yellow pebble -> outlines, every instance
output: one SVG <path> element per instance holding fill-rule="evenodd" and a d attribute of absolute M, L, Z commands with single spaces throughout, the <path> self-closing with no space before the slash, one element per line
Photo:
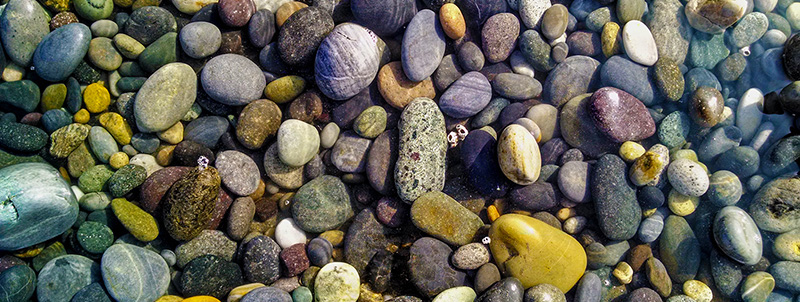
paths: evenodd
<path fill-rule="evenodd" d="M 713 293 L 709 286 L 704 283 L 700 281 L 694 280 L 690 280 L 683 283 L 683 293 L 692 298 L 698 302 L 708 302 L 712 301 Z"/>
<path fill-rule="evenodd" d="M 653 208 L 655 209 L 647 209 L 643 211 L 643 215 L 644 217 L 648 217 L 654 214 L 657 210 L 657 208 Z"/>
<path fill-rule="evenodd" d="M 299 10 L 309 6 L 304 3 L 296 1 L 292 1 L 283 4 L 276 10 L 275 15 L 275 20 L 278 27 L 281 27 L 289 17 Z"/>
<path fill-rule="evenodd" d="M 166 295 L 161 297 L 155 301 L 153 302 L 179 302 L 184 300 L 182 297 L 173 295 Z"/>
<path fill-rule="evenodd" d="M 23 79 L 25 75 L 25 69 L 16 64 L 10 61 L 6 66 L 4 70 L 2 70 L 2 77 L 3 81 L 9 82 L 18 81 Z"/>
<path fill-rule="evenodd" d="M 360 293 L 357 302 L 383 302 L 383 296 L 379 293 L 374 292 L 370 287 L 369 283 L 361 283 L 360 288 Z"/>
<path fill-rule="evenodd" d="M 323 238 L 327 240 L 335 247 L 340 246 L 343 242 L 344 237 L 344 233 L 342 231 L 336 230 L 331 230 L 323 232 L 318 236 L 321 238 Z"/>
<path fill-rule="evenodd" d="M 156 162 L 160 165 L 165 167 L 170 165 L 171 163 L 176 145 L 162 145 L 158 147 L 155 156 L 156 158 Z"/>
<path fill-rule="evenodd" d="M 493 205 L 489 205 L 489 207 L 487 207 L 487 215 L 491 223 L 492 222 L 496 220 L 496 219 L 500 217 L 500 215 L 497 209 L 498 208 Z"/>
<path fill-rule="evenodd" d="M 113 154 L 112 154 L 110 158 L 109 159 L 109 163 L 113 169 L 119 169 L 129 163 L 129 156 L 124 152 L 118 152 Z"/>
<path fill-rule="evenodd" d="M 195 297 L 190 297 L 183 300 L 181 301 L 184 302 L 220 302 L 220 300 L 214 297 L 208 296 L 193 296 Z"/>
<path fill-rule="evenodd" d="M 125 120 L 122 116 L 117 113 L 111 112 L 101 114 L 98 118 L 99 123 L 109 132 L 120 145 L 125 145 L 129 144 L 132 136 L 132 130 L 129 124 Z"/>
<path fill-rule="evenodd" d="M 556 217 L 562 222 L 568 219 L 577 215 L 577 211 L 573 208 L 562 208 L 556 213 Z"/>
<path fill-rule="evenodd" d="M 634 161 L 645 153 L 646 149 L 640 144 L 636 142 L 630 141 L 625 141 L 621 146 L 619 150 L 619 154 L 622 159 L 627 162 L 630 163 Z"/>
<path fill-rule="evenodd" d="M 68 183 L 71 182 L 70 176 L 69 173 L 65 167 L 59 167 L 59 171 L 61 175 Z"/>
<path fill-rule="evenodd" d="M 613 270 L 612 274 L 623 284 L 628 284 L 632 282 L 633 271 L 630 265 L 623 261 L 624 262 L 619 262 L 615 269 Z"/>
<path fill-rule="evenodd" d="M 458 40 L 464 36 L 466 32 L 466 24 L 462 13 L 458 6 L 452 3 L 447 3 L 440 8 L 440 13 L 439 17 L 443 30 L 447 36 L 454 40 Z"/>
<path fill-rule="evenodd" d="M 31 258 L 35 257 L 41 253 L 45 247 L 45 243 L 41 243 L 15 252 L 14 257 L 23 258 Z"/>
<path fill-rule="evenodd" d="M 237 302 L 241 300 L 243 296 L 244 296 L 251 291 L 257 288 L 264 287 L 266 286 L 261 283 L 250 283 L 233 288 L 229 293 L 226 302 Z"/>
<path fill-rule="evenodd" d="M 280 104 L 288 102 L 294 99 L 304 91 L 306 82 L 302 77 L 291 75 L 279 78 L 269 83 L 265 89 L 265 93 L 268 99 Z"/>
<path fill-rule="evenodd" d="M 162 140 L 170 144 L 176 145 L 183 140 L 184 128 L 183 124 L 179 121 L 169 128 L 163 131 L 157 133 L 157 136 Z"/>
<path fill-rule="evenodd" d="M 690 196 L 684 195 L 672 189 L 668 196 L 668 205 L 670 209 L 675 215 L 682 216 L 686 216 L 692 214 L 696 210 L 698 205 L 700 201 L 699 197 Z"/>
<path fill-rule="evenodd" d="M 97 82 L 87 86 L 83 93 L 83 97 L 86 108 L 89 112 L 94 113 L 99 113 L 105 111 L 109 107 L 110 103 L 110 94 L 108 90 L 103 86 L 103 82 Z"/>
<path fill-rule="evenodd" d="M 85 124 L 89 122 L 90 118 L 90 113 L 85 109 L 80 109 L 79 111 L 75 113 L 74 118 L 74 122 L 82 124 Z"/>
<path fill-rule="evenodd" d="M 602 51 L 607 58 L 609 58 L 616 54 L 621 53 L 621 49 L 622 41 L 620 33 L 620 27 L 618 23 L 612 22 L 606 22 L 602 29 L 601 36 L 601 45 Z"/>
<path fill-rule="evenodd" d="M 671 152 L 670 155 L 670 162 L 674 162 L 678 159 L 685 158 L 697 162 L 699 161 L 698 158 L 696 154 L 693 150 L 689 149 L 682 149 L 675 152 Z"/>

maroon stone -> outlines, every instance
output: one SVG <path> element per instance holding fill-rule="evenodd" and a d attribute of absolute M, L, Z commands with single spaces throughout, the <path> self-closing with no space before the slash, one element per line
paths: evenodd
<path fill-rule="evenodd" d="M 21 120 L 20 119 L 20 123 L 29 125 L 33 126 L 37 126 L 39 123 L 42 116 L 42 113 L 35 112 L 31 112 L 23 116 Z"/>
<path fill-rule="evenodd" d="M 304 243 L 298 243 L 280 251 L 280 257 L 286 268 L 285 272 L 286 276 L 291 277 L 296 276 L 300 274 L 306 270 L 310 265 L 309 260 L 306 254 L 306 249 Z"/>
<path fill-rule="evenodd" d="M 489 18 L 483 26 L 482 33 L 482 46 L 487 58 L 488 62 L 492 63 L 496 63 L 504 61 L 510 56 L 513 51 L 520 32 L 520 26 L 518 18 L 510 13 L 500 13 Z"/>
<path fill-rule="evenodd" d="M 153 172 L 144 182 L 140 188 L 140 204 L 142 209 L 151 214 L 157 210 L 162 199 L 173 183 L 182 177 L 192 169 L 191 167 L 172 166 Z"/>
<path fill-rule="evenodd" d="M 241 27 L 246 25 L 251 17 L 256 11 L 254 2 L 251 0 L 221 0 L 218 4 L 219 14 L 224 24 L 234 27 Z"/>
<path fill-rule="evenodd" d="M 590 115 L 598 129 L 615 142 L 620 143 L 627 141 L 641 141 L 653 135 L 656 129 L 655 123 L 646 106 L 638 99 L 625 91 L 611 87 L 605 87 L 598 90 L 591 96 L 590 109 Z"/>
<path fill-rule="evenodd" d="M 376 208 L 376 215 L 378 220 L 385 225 L 393 228 L 400 227 L 403 223 L 407 221 L 409 214 L 409 207 L 398 199 L 393 197 L 384 197 L 378 201 Z"/>
<path fill-rule="evenodd" d="M 212 217 L 208 224 L 207 229 L 213 230 L 217 229 L 223 217 L 224 217 L 233 201 L 233 199 L 230 195 L 225 189 L 221 187 L 219 191 L 218 197 Z"/>

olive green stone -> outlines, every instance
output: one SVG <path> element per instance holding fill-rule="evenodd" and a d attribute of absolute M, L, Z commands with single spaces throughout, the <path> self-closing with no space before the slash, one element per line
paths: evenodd
<path fill-rule="evenodd" d="M 52 142 L 49 151 L 51 155 L 57 158 L 65 158 L 82 143 L 88 137 L 91 127 L 83 124 L 74 123 L 61 128 L 60 128 L 53 132 L 50 136 Z"/>
<path fill-rule="evenodd" d="M 39 104 L 40 100 L 40 89 L 35 83 L 29 80 L 22 80 L 20 81 L 8 82 L 0 83 L 0 104 L 6 104 L 23 110 L 26 112 L 33 112 Z"/>
<path fill-rule="evenodd" d="M 113 0 L 74 0 L 73 4 L 75 8 L 77 14 L 82 17 L 91 21 L 95 21 L 108 18 L 111 14 L 114 7 Z"/>
<path fill-rule="evenodd" d="M 44 0 L 42 2 L 46 8 L 56 12 L 64 12 L 69 11 L 72 0 Z"/>
<path fill-rule="evenodd" d="M 78 182 L 78 186 L 84 193 L 97 192 L 103 191 L 103 190 L 108 179 L 112 177 L 114 173 L 110 166 L 106 165 L 96 165 L 83 173 L 79 178 Z"/>
<path fill-rule="evenodd" d="M 783 260 L 794 261 L 800 261 L 800 229 L 796 229 L 782 234 L 775 238 L 773 245 L 773 251 L 775 255 L 779 258 Z"/>
<path fill-rule="evenodd" d="M 152 73 L 162 66 L 177 61 L 177 33 L 173 32 L 165 34 L 147 47 L 145 49 L 138 57 L 138 61 L 140 65 L 144 70 Z"/>
<path fill-rule="evenodd" d="M 144 84 L 148 78 L 146 77 L 122 77 L 117 83 L 117 88 L 122 92 L 135 92 L 139 90 Z"/>
<path fill-rule="evenodd" d="M 607 22 L 603 27 L 601 34 L 601 45 L 603 53 L 607 59 L 617 54 L 621 53 L 622 43 L 622 38 L 620 32 L 620 27 L 618 23 L 612 22 Z"/>
<path fill-rule="evenodd" d="M 90 40 L 89 49 L 87 55 L 92 64 L 103 70 L 110 71 L 116 70 L 122 64 L 122 55 L 115 49 L 113 41 L 111 39 L 104 37 L 98 37 Z"/>
<path fill-rule="evenodd" d="M 88 221 L 81 224 L 76 234 L 77 241 L 84 250 L 93 254 L 101 254 L 109 247 L 110 247 L 114 240 L 114 236 L 112 230 L 107 226 L 101 223 L 92 221 Z"/>
<path fill-rule="evenodd" d="M 746 302 L 758 302 L 767 301 L 775 286 L 775 279 L 768 273 L 759 271 L 751 274 L 747 277 L 741 287 L 742 292 L 741 295 L 742 299 Z"/>
<path fill-rule="evenodd" d="M 63 255 L 66 255 L 67 253 L 64 246 L 61 242 L 57 241 L 51 244 L 43 249 L 37 256 L 32 259 L 32 265 L 34 270 L 38 272 L 44 267 L 46 263 L 53 259 Z"/>
<path fill-rule="evenodd" d="M 665 219 L 663 231 L 659 240 L 660 257 L 670 276 L 675 282 L 680 283 L 694 279 L 699 267 L 702 254 L 701 253 L 699 242 L 693 231 L 686 220 L 681 216 L 671 215 Z"/>
<path fill-rule="evenodd" d="M 53 84 L 48 86 L 44 89 L 41 101 L 42 113 L 52 109 L 58 109 L 62 107 L 66 98 L 67 92 L 67 88 L 65 84 L 58 83 L 60 84 Z"/>
<path fill-rule="evenodd" d="M 18 155 L 12 154 L 0 149 L 0 168 L 4 168 L 18 163 L 35 162 L 45 162 L 41 156 L 37 155 L 29 155 L 31 156 L 24 155 Z"/>
<path fill-rule="evenodd" d="M 611 22 L 615 21 L 612 15 L 611 8 L 607 7 L 601 7 L 591 12 L 586 18 L 584 22 L 587 28 L 588 29 L 597 33 L 601 32 L 603 27 L 607 22 Z"/>
<path fill-rule="evenodd" d="M 113 37 L 113 41 L 120 53 L 124 56 L 129 59 L 137 59 L 142 52 L 146 49 L 144 45 L 135 39 L 125 34 L 120 33 Z M 122 68 L 120 68 L 120 73 L 124 75 L 128 73 Z M 133 66 L 138 67 L 138 64 L 128 64 Z"/>
<path fill-rule="evenodd" d="M 371 106 L 362 112 L 356 119 L 353 126 L 356 133 L 363 137 L 372 139 L 375 138 L 385 130 L 387 122 L 387 114 L 384 108 L 380 106 Z"/>
<path fill-rule="evenodd" d="M 111 201 L 111 208 L 114 214 L 127 231 L 137 239 L 143 242 L 149 242 L 155 240 L 159 233 L 159 230 L 155 218 L 151 215 L 124 198 L 116 198 Z"/>
<path fill-rule="evenodd" d="M 113 176 L 107 181 L 108 189 L 112 196 L 117 197 L 123 196 L 143 183 L 147 177 L 146 169 L 139 165 L 129 164 L 124 166 L 115 172 Z"/>
<path fill-rule="evenodd" d="M 665 267 L 661 261 L 652 256 L 646 260 L 645 265 L 645 269 L 648 281 L 653 286 L 657 293 L 663 297 L 667 297 L 671 294 L 672 290 L 672 281 Z"/>
<path fill-rule="evenodd" d="M 163 203 L 164 227 L 172 238 L 182 241 L 189 240 L 199 235 L 201 231 L 207 227 L 212 217 L 219 192 L 221 180 L 217 170 L 211 166 L 203 169 L 197 168 L 192 170 L 174 183 L 167 193 Z"/>
<path fill-rule="evenodd" d="M 679 100 L 683 95 L 685 84 L 683 75 L 681 72 L 679 67 L 673 59 L 661 56 L 654 66 L 654 79 L 659 90 L 662 94 L 670 100 L 675 101 Z"/>
<path fill-rule="evenodd" d="M 641 20 L 642 17 L 647 7 L 647 3 L 643 0 L 619 0 L 616 5 L 617 11 L 616 10 L 617 17 L 622 25 L 632 20 Z"/>
<path fill-rule="evenodd" d="M 71 177 L 77 178 L 81 176 L 85 171 L 92 167 L 96 165 L 96 161 L 89 149 L 88 144 L 84 142 L 71 152 L 67 158 L 67 169 Z"/>
<path fill-rule="evenodd" d="M 411 220 L 416 227 L 430 235 L 442 240 L 448 244 L 457 245 L 465 245 L 471 242 L 476 233 L 484 224 L 480 218 L 451 197 L 441 192 L 433 191 L 424 194 L 415 200 L 411 208 Z"/>
<path fill-rule="evenodd" d="M 0 122 L 0 146 L 14 151 L 27 152 L 33 152 L 42 149 L 48 143 L 48 136 L 46 132 L 36 127 L 30 125 L 13 122 Z"/>

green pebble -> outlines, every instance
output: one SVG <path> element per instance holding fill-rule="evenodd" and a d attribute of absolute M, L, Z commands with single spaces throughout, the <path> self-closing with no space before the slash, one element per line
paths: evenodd
<path fill-rule="evenodd" d="M 783 233 L 776 237 L 773 243 L 773 252 L 777 258 L 784 260 L 792 261 L 796 261 L 800 262 L 800 229 L 796 229 L 788 232 Z"/>
<path fill-rule="evenodd" d="M 79 203 L 80 208 L 85 211 L 90 212 L 106 209 L 111 203 L 111 198 L 109 194 L 105 192 L 93 192 L 85 194 L 80 198 Z"/>
<path fill-rule="evenodd" d="M 617 0 L 616 10 L 617 9 L 616 13 L 620 23 L 624 24 L 632 20 L 641 20 L 642 17 L 647 7 L 647 3 L 643 0 Z"/>
<path fill-rule="evenodd" d="M 91 40 L 87 55 L 90 61 L 97 67 L 106 71 L 112 71 L 117 69 L 122 63 L 123 59 L 120 53 L 115 49 L 113 41 L 111 39 L 104 37 L 98 37 Z"/>
<path fill-rule="evenodd" d="M 50 134 L 51 144 L 49 151 L 51 155 L 57 158 L 63 158 L 68 157 L 70 153 L 81 145 L 89 135 L 91 127 L 83 124 L 74 123 L 58 129 Z"/>
<path fill-rule="evenodd" d="M 670 149 L 681 147 L 686 143 L 686 139 L 689 134 L 691 126 L 691 119 L 687 114 L 681 111 L 675 111 L 666 116 L 658 127 L 657 132 L 657 136 L 660 142 L 665 146 Z"/>
<path fill-rule="evenodd" d="M 105 19 L 111 16 L 114 6 L 113 0 L 74 0 L 73 3 L 76 13 L 80 16 L 91 21 L 96 21 L 101 19 Z"/>
<path fill-rule="evenodd" d="M 601 32 L 604 25 L 608 22 L 617 21 L 612 19 L 612 13 L 610 7 L 601 7 L 591 12 L 586 18 L 584 22 L 587 28 L 592 31 L 597 33 Z"/>
<path fill-rule="evenodd" d="M 67 253 L 64 246 L 61 242 L 57 241 L 44 248 L 37 256 L 32 259 L 32 265 L 35 271 L 40 271 L 44 267 L 46 263 L 53 259 L 63 255 L 66 255 Z"/>
<path fill-rule="evenodd" d="M 92 167 L 96 165 L 97 163 L 88 146 L 88 143 L 84 142 L 71 152 L 67 158 L 67 169 L 71 177 L 77 178 L 81 176 L 85 171 Z"/>
<path fill-rule="evenodd" d="M 94 68 L 84 61 L 81 61 L 74 71 L 72 75 L 77 81 L 81 83 L 88 84 L 94 83 L 100 81 L 102 76 L 99 71 Z"/>
<path fill-rule="evenodd" d="M 654 80 L 661 94 L 665 96 L 672 101 L 676 101 L 680 99 L 684 93 L 685 83 L 684 77 L 679 67 L 675 61 L 669 58 L 661 56 L 654 66 Z"/>
<path fill-rule="evenodd" d="M 759 12 L 753 12 L 744 16 L 732 30 L 730 36 L 731 44 L 738 48 L 741 48 L 749 45 L 757 41 L 765 34 L 768 29 L 769 23 L 767 16 Z"/>
<path fill-rule="evenodd" d="M 371 106 L 363 111 L 356 119 L 354 122 L 354 129 L 356 133 L 363 137 L 371 139 L 375 138 L 385 130 L 387 122 L 387 114 L 384 108 L 380 106 Z"/>
<path fill-rule="evenodd" d="M 114 175 L 114 172 L 109 165 L 96 165 L 89 169 L 82 174 L 79 178 L 78 182 L 78 186 L 84 193 L 99 192 L 103 190 L 107 181 Z"/>
<path fill-rule="evenodd" d="M 105 225 L 97 222 L 87 221 L 80 226 L 77 232 L 76 237 L 79 243 L 84 250 L 90 253 L 97 254 L 103 253 L 107 248 L 111 246 L 114 240 L 114 236 L 112 230 Z"/>
<path fill-rule="evenodd" d="M 117 70 L 122 78 L 129 77 L 146 77 L 149 75 L 145 71 L 141 69 L 140 65 L 134 61 L 126 61 L 120 65 L 120 66 Z"/>
<path fill-rule="evenodd" d="M 0 273 L 0 292 L 3 292 L 2 301 L 17 302 L 28 301 L 33 296 L 36 286 L 37 281 L 36 273 L 31 268 L 26 265 L 16 265 L 1 272 Z"/>
<path fill-rule="evenodd" d="M 53 84 L 48 86 L 44 89 L 43 94 L 41 99 L 41 103 L 42 111 L 47 111 L 53 109 L 57 109 L 62 108 L 67 95 L 67 86 L 64 84 Z"/>
<path fill-rule="evenodd" d="M 112 196 L 117 197 L 123 196 L 143 183 L 147 177 L 147 173 L 145 168 L 139 165 L 129 164 L 124 166 L 115 172 L 111 178 L 109 178 L 107 183 L 108 189 Z"/>
<path fill-rule="evenodd" d="M 718 64 L 716 68 L 716 75 L 723 81 L 733 81 L 737 80 L 741 76 L 745 69 L 747 64 L 746 58 L 738 52 L 733 53 Z"/>
<path fill-rule="evenodd" d="M 177 61 L 177 33 L 173 32 L 165 34 L 147 47 L 138 57 L 138 61 L 143 70 L 150 72 L 153 72 L 162 66 Z"/>
<path fill-rule="evenodd" d="M 715 35 L 704 33 L 699 31 L 693 34 L 688 56 L 688 63 L 696 67 L 701 67 L 707 69 L 713 69 L 718 63 L 726 58 L 731 53 L 725 45 L 724 36 L 720 34 Z"/>
<path fill-rule="evenodd" d="M 140 208 L 123 198 L 117 198 L 111 201 L 111 208 L 115 216 L 130 233 L 137 239 L 144 242 L 148 242 L 153 240 L 158 236 L 159 232 L 157 224 L 154 217 Z"/>
<path fill-rule="evenodd" d="M 0 104 L 7 104 L 23 110 L 26 112 L 33 112 L 38 107 L 40 100 L 40 96 L 41 96 L 39 87 L 33 82 L 29 80 L 22 80 L 20 81 L 8 82 L 0 83 Z"/>
<path fill-rule="evenodd" d="M 301 286 L 292 291 L 292 301 L 295 302 L 312 302 L 313 298 L 313 296 L 309 288 L 304 286 Z"/>
<path fill-rule="evenodd" d="M 751 274 L 747 277 L 741 287 L 742 292 L 741 295 L 742 299 L 746 302 L 760 302 L 767 301 L 767 299 L 772 292 L 775 286 L 775 279 L 769 273 L 759 271 Z"/>
<path fill-rule="evenodd" d="M 773 13 L 765 13 L 769 22 L 768 29 L 777 29 L 784 33 L 787 37 L 791 37 L 791 26 L 788 21 L 784 17 L 779 14 Z"/>
<path fill-rule="evenodd" d="M 37 155 L 18 155 L 12 154 L 0 149 L 0 168 L 4 168 L 12 165 L 20 163 L 33 162 L 46 162 L 41 156 Z"/>
<path fill-rule="evenodd" d="M 0 122 L 0 146 L 14 151 L 27 152 L 34 152 L 44 148 L 48 141 L 48 136 L 46 132 L 41 129 L 30 125 L 13 122 Z"/>

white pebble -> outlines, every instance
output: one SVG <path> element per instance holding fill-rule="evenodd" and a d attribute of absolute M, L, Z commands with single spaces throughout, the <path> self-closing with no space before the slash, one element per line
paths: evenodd
<path fill-rule="evenodd" d="M 655 64 L 658 59 L 657 47 L 654 39 L 648 27 L 640 21 L 636 20 L 631 20 L 625 24 L 622 34 L 623 45 L 625 52 L 632 61 L 647 66 L 651 66 Z"/>
<path fill-rule="evenodd" d="M 280 221 L 277 225 L 275 231 L 275 238 L 277 242 L 283 250 L 289 247 L 298 243 L 306 243 L 307 238 L 305 233 L 291 218 L 287 218 Z"/>

